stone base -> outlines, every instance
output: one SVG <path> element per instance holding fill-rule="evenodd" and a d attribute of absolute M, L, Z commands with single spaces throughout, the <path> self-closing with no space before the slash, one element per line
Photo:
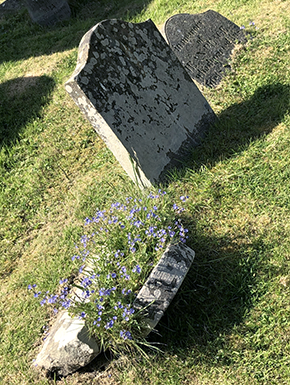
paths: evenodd
<path fill-rule="evenodd" d="M 67 311 L 61 311 L 34 363 L 36 367 L 49 373 L 55 372 L 59 375 L 65 376 L 90 363 L 100 352 L 100 348 L 95 339 L 90 338 L 84 321 L 77 318 L 71 318 Z M 176 245 L 169 245 L 137 296 L 133 305 L 139 312 L 144 310 L 145 322 L 145 327 L 144 336 L 146 336 L 154 329 L 168 307 L 181 285 L 193 261 L 195 255 L 194 251 L 187 246 L 181 243 Z"/>

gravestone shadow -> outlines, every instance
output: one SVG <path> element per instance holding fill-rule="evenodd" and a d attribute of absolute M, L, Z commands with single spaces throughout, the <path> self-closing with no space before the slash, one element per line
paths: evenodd
<path fill-rule="evenodd" d="M 47 76 L 38 76 L 34 77 L 22 77 L 7 81 L 7 82 L 0 84 L 0 148 L 3 146 L 9 146 L 20 138 L 21 133 L 27 122 L 39 116 L 42 108 L 44 106 L 48 103 L 50 95 L 54 87 L 55 83 L 53 79 Z"/>
<path fill-rule="evenodd" d="M 290 109 L 290 86 L 278 83 L 275 83 L 259 87 L 249 99 L 243 102 L 234 104 L 217 115 L 217 119 L 215 123 L 210 125 L 208 130 L 197 147 L 194 147 L 183 160 L 178 163 L 174 169 L 169 170 L 164 180 L 164 186 L 168 185 L 172 179 L 183 179 L 188 171 L 191 170 L 198 172 L 201 167 L 211 168 L 218 162 L 232 157 L 243 151 L 255 140 L 268 134 L 279 124 Z"/>
<path fill-rule="evenodd" d="M 226 236 L 207 237 L 200 233 L 190 219 L 185 218 L 184 225 L 190 229 L 191 239 L 188 245 L 196 252 L 196 258 L 183 284 L 157 328 L 161 336 L 158 340 L 165 348 L 176 354 L 186 355 L 186 349 L 194 347 L 202 354 L 205 361 L 212 362 L 214 355 L 222 348 L 223 341 L 218 337 L 222 334 L 229 333 L 232 328 L 242 322 L 245 316 L 252 307 L 261 272 L 276 268 L 265 265 L 265 259 L 267 249 L 262 239 L 254 240 L 248 243 L 233 243 L 231 238 Z M 219 115 L 219 121 L 210 131 L 198 149 L 193 151 L 194 161 L 188 161 L 179 175 L 181 179 L 189 168 L 199 169 L 204 164 L 211 168 L 218 161 L 234 156 L 245 148 L 256 139 L 269 133 L 276 125 L 280 123 L 290 107 L 290 87 L 277 83 L 258 88 L 250 99 L 242 103 L 233 105 Z M 229 357 L 224 357 L 224 363 L 228 364 Z M 151 335 L 152 342 L 156 340 L 156 335 Z"/>
<path fill-rule="evenodd" d="M 69 50 L 78 46 L 83 35 L 93 26 L 102 20 L 110 18 L 125 19 L 138 15 L 151 1 L 145 0 L 142 2 L 137 2 L 133 0 L 123 0 L 107 2 L 106 0 L 102 0 L 97 2 L 93 0 L 73 0 L 69 1 L 72 12 L 72 17 L 67 21 L 58 23 L 51 27 L 42 27 L 32 22 L 26 9 L 22 8 L 16 13 L 10 13 L 4 18 L 0 18 L 0 45 L 1 49 L 0 64 L 4 62 L 15 61 L 45 55 L 50 55 L 56 52 L 62 52 Z"/>
<path fill-rule="evenodd" d="M 275 83 L 259 87 L 249 99 L 241 103 L 235 103 L 223 111 L 218 115 L 218 119 L 215 125 L 211 127 L 207 135 L 200 146 L 192 151 L 191 156 L 183 165 L 180 177 L 189 169 L 197 170 L 202 166 L 212 167 L 215 163 L 224 159 L 229 158 L 244 150 L 250 143 L 272 131 L 274 127 L 280 123 L 290 108 L 290 86 L 279 83 Z"/>
<path fill-rule="evenodd" d="M 161 349 L 185 357 L 187 349 L 193 349 L 201 354 L 205 362 L 211 363 L 215 355 L 223 346 L 224 341 L 219 335 L 229 334 L 234 326 L 240 324 L 253 305 L 259 282 L 259 275 L 264 268 L 265 261 L 261 261 L 266 251 L 266 247 L 261 240 L 246 244 L 233 245 L 232 240 L 226 237 L 215 237 L 207 238 L 200 234 L 194 234 L 195 238 L 190 246 L 196 251 L 196 258 L 181 287 L 175 298 L 157 327 L 158 335 L 151 334 L 150 341 L 161 343 Z"/>

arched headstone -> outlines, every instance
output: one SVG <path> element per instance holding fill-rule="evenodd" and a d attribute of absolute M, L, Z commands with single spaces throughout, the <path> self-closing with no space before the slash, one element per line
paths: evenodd
<path fill-rule="evenodd" d="M 243 30 L 225 17 L 214 11 L 210 10 L 200 14 L 178 14 L 173 16 L 166 21 L 164 29 L 167 41 L 191 77 L 203 85 L 210 87 L 214 87 L 218 85 L 225 74 L 226 69 L 230 69 L 229 60 L 233 50 L 237 43 L 244 43 L 247 41 Z"/>
<path fill-rule="evenodd" d="M 138 24 L 133 24 L 118 20 L 105 20 L 95 26 L 85 34 L 80 44 L 77 66 L 73 74 L 64 87 L 88 119 L 130 177 L 141 186 L 148 186 L 163 179 L 169 167 L 179 165 L 190 148 L 197 145 L 201 137 L 215 119 L 213 111 L 154 24 L 151 20 Z"/>

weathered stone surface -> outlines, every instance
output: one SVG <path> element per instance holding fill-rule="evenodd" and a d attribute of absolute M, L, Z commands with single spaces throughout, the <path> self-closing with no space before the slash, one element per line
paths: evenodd
<path fill-rule="evenodd" d="M 80 44 L 77 66 L 73 74 L 64 87 L 83 112 L 130 177 L 141 186 L 148 186 L 163 179 L 168 168 L 179 165 L 191 147 L 197 145 L 201 137 L 215 117 L 211 108 L 151 20 L 138 24 L 134 24 L 116 20 L 107 20 L 98 24 L 85 34 Z"/>
<path fill-rule="evenodd" d="M 23 0 L 7 0 L 0 4 L 0 18 L 3 16 L 19 12 L 20 11 L 24 8 L 24 5 Z"/>
<path fill-rule="evenodd" d="M 69 19 L 71 15 L 71 11 L 69 6 L 66 0 L 23 0 L 27 8 L 32 21 L 42 26 L 49 26 L 53 25 L 58 22 Z"/>
<path fill-rule="evenodd" d="M 100 347 L 94 338 L 89 337 L 88 331 L 85 325 L 84 319 L 74 318 L 70 317 L 67 311 L 62 311 L 58 315 L 34 363 L 34 366 L 49 373 L 55 372 L 59 375 L 65 376 L 90 363 L 100 352 Z M 194 251 L 184 244 L 169 245 L 163 255 L 138 294 L 133 305 L 137 311 L 144 309 L 145 322 L 146 324 L 144 334 L 148 335 L 152 329 L 156 326 L 174 297 L 182 283 L 191 265 L 195 255 Z M 75 293 L 75 299 L 82 298 L 82 290 L 78 289 Z M 91 272 L 89 267 L 87 273 Z"/>
<path fill-rule="evenodd" d="M 192 264 L 195 254 L 193 250 L 187 246 L 181 243 L 176 245 L 169 245 L 158 263 L 152 271 L 149 277 L 138 294 L 134 303 L 134 307 L 138 310 L 146 308 L 145 317 L 148 325 L 147 334 L 156 326 L 176 294 Z"/>
<path fill-rule="evenodd" d="M 62 311 L 59 314 L 53 326 L 50 331 L 46 340 L 34 363 L 35 366 L 39 369 L 43 369 L 51 374 L 55 372 L 59 375 L 65 376 L 75 371 L 91 362 L 100 352 L 100 348 L 95 339 L 89 337 L 88 332 L 83 319 L 74 318 L 70 317 L 67 311 Z"/>
<path fill-rule="evenodd" d="M 229 60 L 233 50 L 237 43 L 246 43 L 246 38 L 244 32 L 235 24 L 215 11 L 209 10 L 203 13 L 191 15 L 192 14 L 181 14 L 175 15 L 168 19 L 165 24 L 165 33 L 167 41 L 192 78 L 204 85 L 209 87 L 213 87 L 217 86 L 224 76 L 226 69 L 230 69 Z"/>

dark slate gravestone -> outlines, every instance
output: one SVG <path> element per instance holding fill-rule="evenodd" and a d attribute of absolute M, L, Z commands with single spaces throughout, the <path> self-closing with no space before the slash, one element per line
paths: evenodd
<path fill-rule="evenodd" d="M 181 14 L 175 15 L 168 19 L 165 24 L 165 33 L 167 41 L 177 56 L 192 78 L 201 84 L 209 87 L 213 87 L 217 86 L 224 76 L 226 68 L 230 69 L 229 62 L 230 57 L 234 48 L 237 43 L 243 43 L 247 42 L 244 32 L 235 24 L 215 11 L 209 10 L 203 13 L 191 15 L 192 14 Z"/>
<path fill-rule="evenodd" d="M 80 44 L 76 69 L 65 85 L 66 90 L 83 112 L 130 177 L 141 186 L 148 186 L 163 179 L 169 167 L 178 165 L 192 146 L 196 145 L 215 117 L 211 108 L 154 24 L 151 20 L 138 24 L 133 24 L 118 20 L 105 20 L 95 26 L 85 34 Z"/>
<path fill-rule="evenodd" d="M 51 26 L 58 22 L 69 19 L 71 15 L 71 11 L 69 6 L 66 0 L 23 0 L 27 8 L 32 21 L 42 26 Z"/>
<path fill-rule="evenodd" d="M 20 11 L 24 8 L 23 0 L 5 0 L 4 2 L 0 4 L 0 18 L 3 16 L 19 12 Z"/>

